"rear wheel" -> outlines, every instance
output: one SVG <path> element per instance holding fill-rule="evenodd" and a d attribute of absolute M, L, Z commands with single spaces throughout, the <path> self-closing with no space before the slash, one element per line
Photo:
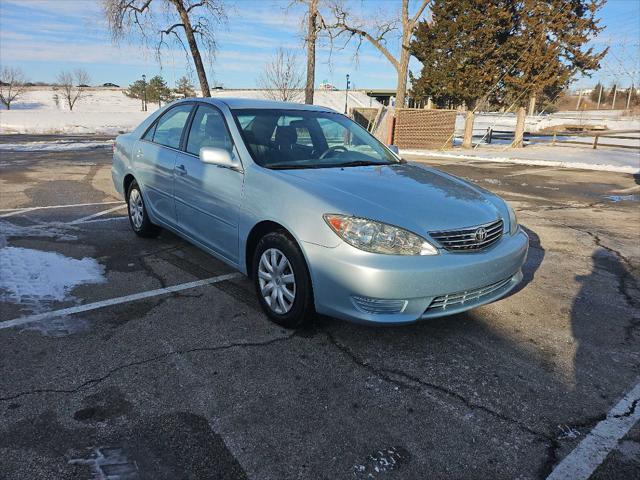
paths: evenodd
<path fill-rule="evenodd" d="M 266 314 L 276 323 L 287 328 L 298 328 L 310 321 L 314 314 L 311 284 L 307 266 L 303 255 L 296 243 L 287 235 L 283 232 L 273 232 L 264 236 L 259 242 L 254 253 L 252 274 L 259 301 Z"/>
<path fill-rule="evenodd" d="M 134 232 L 141 237 L 153 238 L 158 236 L 161 231 L 160 227 L 156 226 L 151 222 L 147 213 L 141 191 L 135 179 L 130 185 L 127 194 L 127 202 L 130 224 Z"/>

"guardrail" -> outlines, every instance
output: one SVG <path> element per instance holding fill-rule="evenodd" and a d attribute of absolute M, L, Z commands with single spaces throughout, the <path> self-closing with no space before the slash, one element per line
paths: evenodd
<path fill-rule="evenodd" d="M 562 144 L 589 145 L 588 142 L 573 140 L 571 138 L 579 137 L 588 138 L 593 138 L 591 145 L 594 150 L 600 147 L 608 147 L 634 149 L 640 149 L 640 130 L 621 130 L 617 131 L 605 131 L 587 132 L 565 131 L 549 133 L 538 133 L 524 132 L 524 140 L 529 143 L 550 143 L 551 145 Z M 494 140 L 513 140 L 515 136 L 515 131 L 495 130 L 489 127 L 483 135 L 489 145 Z M 636 140 L 639 142 L 635 145 L 626 145 L 614 143 L 600 143 L 600 137 L 607 139 L 618 140 Z M 626 134 L 636 134 L 634 137 Z M 569 139 L 565 139 L 561 137 L 569 137 Z M 544 139 L 549 137 L 549 141 Z"/>

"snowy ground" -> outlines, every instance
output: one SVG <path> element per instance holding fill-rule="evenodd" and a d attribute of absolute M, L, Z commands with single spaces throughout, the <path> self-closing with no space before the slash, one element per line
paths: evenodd
<path fill-rule="evenodd" d="M 577 146 L 570 146 L 531 145 L 525 148 L 516 149 L 502 146 L 481 146 L 475 149 L 465 150 L 458 149 L 445 151 L 437 150 L 403 150 L 401 154 L 422 157 L 428 157 L 483 160 L 500 163 L 576 168 L 592 170 L 608 171 L 633 174 L 640 173 L 640 150 L 609 148 L 594 149 Z"/>
<path fill-rule="evenodd" d="M 114 135 L 132 130 L 136 126 L 158 107 L 149 103 L 149 112 L 142 112 L 140 101 L 125 96 L 120 88 L 95 88 L 87 91 L 87 96 L 78 101 L 73 111 L 69 111 L 57 91 L 52 88 L 29 89 L 13 106 L 10 111 L 0 109 L 0 133 L 46 134 L 51 133 L 93 133 Z M 315 103 L 342 112 L 344 111 L 345 93 L 338 91 L 316 91 L 315 96 Z M 266 98 L 265 92 L 260 90 L 217 90 L 212 92 L 213 97 L 229 97 Z M 380 106 L 377 101 L 358 91 L 349 92 L 348 103 L 350 107 L 357 106 L 363 107 Z M 59 95 L 57 104 L 54 96 Z"/>
<path fill-rule="evenodd" d="M 599 126 L 612 130 L 640 130 L 640 119 L 628 116 L 621 111 L 612 111 L 567 112 L 558 112 L 554 114 L 527 116 L 525 122 L 525 131 L 534 133 L 553 126 L 564 125 L 578 126 L 582 125 Z M 474 134 L 483 134 L 490 126 L 493 130 L 508 131 L 514 131 L 516 124 L 516 113 L 505 114 L 501 113 L 481 113 L 476 115 L 474 122 Z M 461 135 L 464 131 L 464 125 L 465 113 L 459 113 L 456 120 L 456 133 Z"/>

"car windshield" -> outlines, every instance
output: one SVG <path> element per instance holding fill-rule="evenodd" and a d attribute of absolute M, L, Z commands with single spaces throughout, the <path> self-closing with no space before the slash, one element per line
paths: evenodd
<path fill-rule="evenodd" d="M 245 143 L 256 163 L 264 167 L 273 169 L 324 168 L 369 165 L 385 165 L 399 162 L 399 160 L 361 126 L 342 115 L 336 113 L 306 110 L 266 109 L 238 109 L 232 111 Z"/>

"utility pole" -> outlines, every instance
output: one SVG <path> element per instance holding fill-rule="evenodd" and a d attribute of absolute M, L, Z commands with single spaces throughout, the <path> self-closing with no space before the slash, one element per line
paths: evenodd
<path fill-rule="evenodd" d="M 346 76 L 346 81 L 345 100 L 345 105 L 344 114 L 346 115 L 348 112 L 348 104 L 347 106 L 348 100 L 348 93 L 350 85 L 350 77 L 348 73 Z"/>
<path fill-rule="evenodd" d="M 580 105 L 583 93 L 583 92 L 582 88 L 579 92 L 579 95 L 577 103 L 576 110 L 579 110 Z"/>
<path fill-rule="evenodd" d="M 613 99 L 612 103 L 611 110 L 614 110 L 615 109 L 615 105 L 618 88 L 618 86 L 616 85 L 614 85 L 614 90 Z"/>
<path fill-rule="evenodd" d="M 144 74 L 142 75 L 143 85 L 143 111 L 147 111 L 147 101 L 146 82 L 146 75 Z"/>
<path fill-rule="evenodd" d="M 597 109 L 599 110 L 600 108 L 601 99 L 603 91 L 603 84 L 600 84 L 600 91 L 598 97 Z"/>
<path fill-rule="evenodd" d="M 632 82 L 631 87 L 628 91 L 628 95 L 627 100 L 626 107 L 627 111 L 630 107 L 630 102 L 632 93 L 634 88 L 634 84 Z"/>

